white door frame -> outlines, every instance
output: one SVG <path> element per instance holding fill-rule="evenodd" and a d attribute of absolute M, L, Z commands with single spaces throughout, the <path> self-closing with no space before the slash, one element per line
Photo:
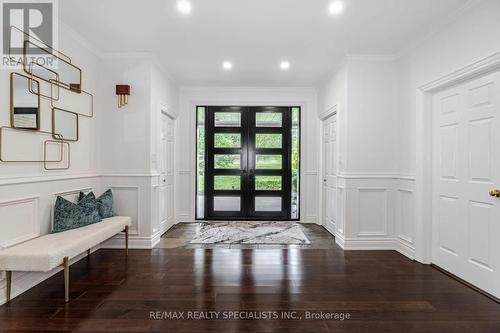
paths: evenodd
<path fill-rule="evenodd" d="M 415 226 L 415 259 L 420 262 L 427 264 L 432 263 L 432 190 L 433 186 L 432 165 L 432 98 L 433 94 L 448 87 L 456 85 L 460 83 L 495 71 L 500 69 L 500 51 L 490 56 L 469 65 L 436 80 L 431 81 L 417 89 L 416 126 L 416 158 L 417 162 L 416 169 L 416 179 Z"/>
<path fill-rule="evenodd" d="M 318 224 L 327 227 L 323 225 L 324 218 L 323 205 L 324 196 L 323 191 L 323 182 L 324 168 L 323 161 L 324 157 L 323 154 L 324 150 L 323 135 L 323 121 L 335 115 L 337 116 L 337 148 L 339 145 L 339 136 L 338 113 L 338 105 L 336 104 L 319 115 L 319 118 L 321 122 L 321 129 L 319 135 L 320 148 L 319 155 L 320 153 L 319 166 L 319 178 L 318 176 L 319 184 L 319 201 Z M 336 217 L 336 221 L 338 222 L 338 216 L 336 211 L 335 213 Z M 338 174 L 338 164 L 336 169 Z"/>

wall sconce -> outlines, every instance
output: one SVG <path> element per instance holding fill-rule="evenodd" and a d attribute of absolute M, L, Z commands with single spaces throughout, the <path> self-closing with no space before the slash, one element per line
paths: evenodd
<path fill-rule="evenodd" d="M 128 85 L 116 85 L 116 92 L 117 96 L 118 106 L 120 108 L 128 104 L 128 98 L 130 95 L 130 86 Z"/>

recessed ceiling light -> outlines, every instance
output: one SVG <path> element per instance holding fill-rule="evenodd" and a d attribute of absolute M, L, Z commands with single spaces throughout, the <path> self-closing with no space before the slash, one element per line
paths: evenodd
<path fill-rule="evenodd" d="M 280 64 L 280 66 L 281 70 L 285 71 L 289 69 L 290 69 L 290 62 L 286 61 L 282 61 Z"/>
<path fill-rule="evenodd" d="M 338 0 L 336 1 L 335 1 L 330 4 L 328 9 L 330 14 L 335 15 L 341 14 L 344 8 L 344 4 L 342 1 Z"/>
<path fill-rule="evenodd" d="M 179 12 L 186 15 L 192 12 L 192 6 L 190 2 L 186 0 L 181 0 L 177 2 L 177 8 Z"/>
<path fill-rule="evenodd" d="M 229 61 L 224 61 L 222 65 L 224 70 L 228 71 L 232 69 L 233 68 L 233 64 Z"/>

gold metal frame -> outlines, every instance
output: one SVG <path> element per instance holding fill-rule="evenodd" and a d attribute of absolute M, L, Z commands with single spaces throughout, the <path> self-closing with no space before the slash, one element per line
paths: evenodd
<path fill-rule="evenodd" d="M 10 26 L 9 37 L 9 56 L 12 56 L 11 48 L 12 42 L 12 33 L 13 29 L 14 29 L 20 32 L 29 40 L 35 40 L 40 43 L 42 44 L 48 49 L 57 53 L 62 56 L 62 57 L 67 58 L 67 62 L 71 63 L 71 58 L 67 55 L 62 52 L 59 51 L 48 45 L 44 42 L 37 38 L 27 33 L 19 28 L 15 26 Z"/>
<path fill-rule="evenodd" d="M 12 128 L 29 130 L 36 131 L 40 131 L 41 103 L 40 94 L 32 92 L 30 88 L 31 84 L 31 80 L 35 81 L 38 85 L 38 89 L 40 90 L 40 85 L 39 81 L 33 79 L 25 75 L 16 72 L 12 72 L 10 76 L 10 120 Z M 36 95 L 38 98 L 38 102 L 37 121 L 36 128 L 27 128 L 19 127 L 15 126 L 14 115 L 15 117 L 14 108 L 14 77 L 15 75 L 23 77 L 27 79 L 28 83 L 27 87 L 27 92 Z"/>
<path fill-rule="evenodd" d="M 0 162 L 7 163 L 59 163 L 63 161 L 64 145 L 63 147 L 64 142 L 61 136 L 57 134 L 58 137 L 54 138 L 59 142 L 61 142 L 61 151 L 59 160 L 51 161 L 46 161 L 44 155 L 44 160 L 6 160 L 3 156 L 3 137 L 2 139 L 3 131 L 6 129 L 17 131 L 21 131 L 33 134 L 38 134 L 50 136 L 53 136 L 53 133 L 45 131 L 40 130 L 36 131 L 18 128 L 14 128 L 5 126 L 1 126 L 0 129 Z"/>
<path fill-rule="evenodd" d="M 30 76 L 30 80 L 38 81 L 32 78 L 35 77 L 50 84 L 51 88 L 50 86 L 51 91 L 50 95 L 51 96 L 42 94 L 40 88 L 39 95 L 42 97 L 50 100 L 54 100 L 58 101 L 59 99 L 59 93 L 57 94 L 57 98 L 54 98 L 52 92 L 52 85 L 55 83 L 51 82 L 56 80 L 51 79 L 47 80 L 38 76 L 31 74 L 33 70 L 31 65 L 35 65 L 40 67 L 50 72 L 54 73 L 58 81 L 60 75 L 56 72 L 42 65 L 34 63 L 29 63 L 31 64 L 27 67 L 32 70 L 27 72 Z M 57 91 L 59 91 L 59 85 L 56 86 L 58 87 Z"/>
<path fill-rule="evenodd" d="M 27 54 L 26 52 L 29 44 L 37 46 L 38 45 L 34 44 L 28 40 L 23 42 L 23 57 L 24 55 L 23 64 L 23 68 L 26 73 L 36 77 L 40 78 L 27 70 L 26 65 L 27 67 Z M 49 55 L 54 57 L 67 64 L 77 69 L 80 73 L 79 78 L 80 78 L 79 82 L 80 88 L 82 85 L 82 70 L 78 67 L 71 63 L 61 58 L 54 54 L 53 54 L 42 48 L 38 48 L 41 50 L 45 52 Z M 71 89 L 70 84 L 66 84 L 65 82 L 57 81 L 58 86 L 63 86 L 69 88 L 67 89 Z M 29 65 L 28 68 L 30 67 Z M 60 74 L 59 77 L 60 79 Z"/>
<path fill-rule="evenodd" d="M 52 135 L 54 139 L 59 140 L 70 142 L 77 142 L 79 139 L 79 116 L 77 113 L 67 110 L 55 107 L 53 107 L 52 110 Z M 60 134 L 55 132 L 56 130 L 55 113 L 56 111 L 69 113 L 75 115 L 76 119 L 76 139 L 73 139 L 75 140 L 65 138 Z"/>
<path fill-rule="evenodd" d="M 44 143 L 44 169 L 49 171 L 60 170 L 67 170 L 70 168 L 71 164 L 71 146 L 69 142 L 57 140 L 45 140 Z M 47 144 L 50 143 L 61 143 L 62 150 L 61 155 L 61 161 L 57 162 L 55 162 L 47 161 Z M 67 165 L 63 167 L 55 167 L 57 168 L 49 167 L 47 165 L 47 163 L 57 163 L 62 162 L 63 158 L 63 150 L 64 145 L 67 145 Z"/>
<path fill-rule="evenodd" d="M 54 102 L 56 102 L 60 99 L 55 99 L 50 98 L 52 107 L 58 109 L 74 113 L 78 115 L 78 116 L 82 116 L 88 118 L 93 118 L 94 116 L 94 95 L 88 92 L 81 89 L 80 89 L 78 93 L 76 94 L 84 94 L 90 96 L 91 100 L 91 113 L 92 114 L 88 115 L 73 111 L 69 111 L 64 109 L 59 108 Z M 51 79 L 51 84 L 56 85 L 56 86 L 61 88 L 72 92 L 75 93 L 72 89 L 68 89 L 67 87 L 57 85 L 54 81 L 53 83 Z M 52 87 L 51 90 L 52 92 Z M 59 94 L 58 97 L 59 98 Z"/>

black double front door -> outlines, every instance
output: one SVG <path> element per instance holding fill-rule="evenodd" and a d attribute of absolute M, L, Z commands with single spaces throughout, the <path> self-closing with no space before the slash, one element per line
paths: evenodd
<path fill-rule="evenodd" d="M 251 219 L 262 220 L 269 219 L 289 220 L 291 215 L 291 108 L 287 107 L 207 107 L 205 110 L 206 156 L 205 189 L 205 218 L 210 220 Z"/>

